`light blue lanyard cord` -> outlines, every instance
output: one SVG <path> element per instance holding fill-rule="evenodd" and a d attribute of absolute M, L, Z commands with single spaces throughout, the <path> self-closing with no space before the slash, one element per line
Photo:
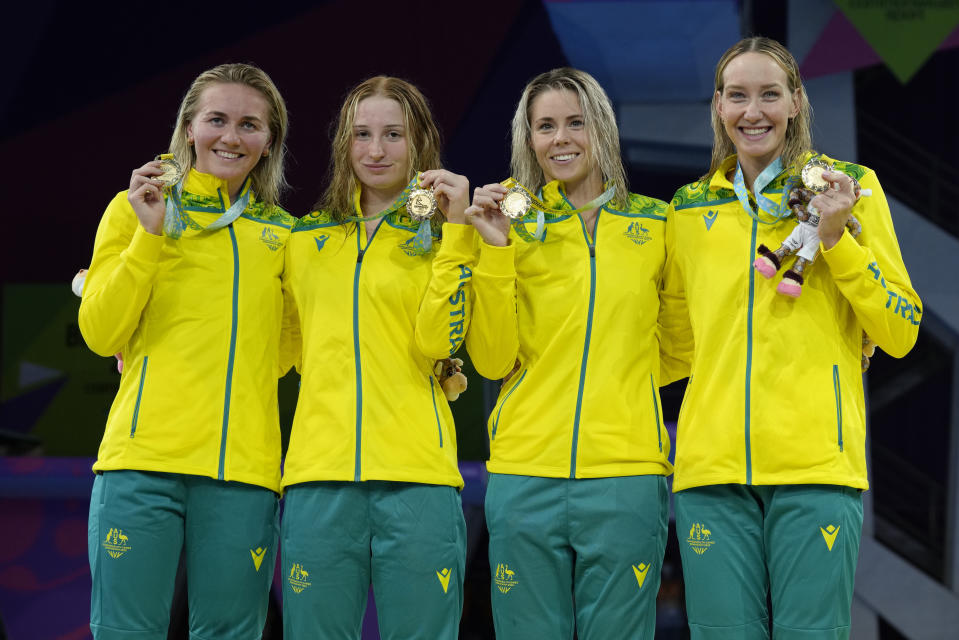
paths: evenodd
<path fill-rule="evenodd" d="M 750 204 L 741 166 L 738 162 L 733 184 L 735 193 L 742 206 L 753 219 L 763 224 L 775 224 L 791 215 L 791 211 L 788 206 L 789 192 L 798 182 L 798 176 L 790 176 L 784 183 L 782 190 L 780 202 L 778 204 L 762 193 L 764 189 L 783 172 L 783 166 L 781 158 L 777 158 L 774 162 L 765 168 L 756 179 L 753 186 L 753 193 L 756 199 L 758 208 L 774 219 L 770 221 L 762 220 Z"/>
<path fill-rule="evenodd" d="M 188 216 L 182 207 L 181 196 L 183 188 L 183 180 L 172 189 L 166 200 L 166 206 L 163 227 L 165 235 L 175 239 L 179 239 L 185 229 Z M 236 201 L 213 222 L 205 227 L 201 227 L 201 230 L 210 231 L 216 230 L 224 227 L 235 221 L 249 205 L 251 189 L 248 188 Z"/>

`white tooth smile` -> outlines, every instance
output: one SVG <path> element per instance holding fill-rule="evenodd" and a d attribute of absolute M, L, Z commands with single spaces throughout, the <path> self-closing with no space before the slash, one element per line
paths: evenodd
<path fill-rule="evenodd" d="M 759 128 L 743 128 L 744 133 L 747 135 L 760 135 L 764 133 L 769 130 L 769 127 L 763 127 Z"/>
<path fill-rule="evenodd" d="M 576 157 L 579 154 L 572 153 L 568 153 L 570 154 L 565 154 L 553 156 L 553 160 L 560 161 L 570 160 Z"/>
<path fill-rule="evenodd" d="M 219 156 L 228 159 L 235 159 L 240 157 L 240 154 L 223 151 L 214 151 Z"/>

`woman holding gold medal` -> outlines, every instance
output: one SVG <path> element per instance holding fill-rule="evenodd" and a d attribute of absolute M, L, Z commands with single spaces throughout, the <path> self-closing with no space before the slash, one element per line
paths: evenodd
<path fill-rule="evenodd" d="M 106 357 L 122 351 L 125 364 L 98 455 L 89 522 L 89 552 L 92 575 L 91 629 L 95 638 L 166 638 L 180 550 L 185 548 L 191 635 L 208 639 L 259 638 L 264 628 L 277 545 L 281 442 L 277 406 L 277 374 L 291 365 L 280 361 L 280 333 L 283 305 L 280 277 L 284 269 L 284 247 L 294 220 L 276 204 L 283 180 L 287 110 L 275 85 L 261 69 L 241 63 L 216 66 L 196 77 L 181 104 L 168 154 L 133 171 L 129 189 L 113 198 L 101 220 L 79 312 L 79 326 L 90 349 Z"/>
<path fill-rule="evenodd" d="M 888 207 L 875 173 L 866 167 L 827 158 L 812 151 L 810 131 L 811 111 L 794 57 L 780 44 L 767 38 L 746 38 L 727 50 L 716 67 L 712 121 L 714 141 L 711 170 L 699 181 L 678 189 L 667 214 L 667 262 L 663 325 L 696 347 L 679 422 L 674 492 L 691 638 L 769 638 L 788 638 L 849 638 L 853 586 L 863 518 L 861 492 L 868 487 L 865 454 L 865 411 L 861 369 L 864 333 L 890 355 L 902 358 L 915 342 L 922 311 L 899 251 Z M 795 241 L 793 214 L 818 228 L 812 244 Z M 785 266 L 791 271 L 781 283 L 766 279 Z"/>
<path fill-rule="evenodd" d="M 473 363 L 483 376 L 505 380 L 489 421 L 490 451 L 486 513 L 490 536 L 491 592 L 497 638 L 571 638 L 575 630 L 581 640 L 654 637 L 655 605 L 667 534 L 668 510 L 669 438 L 662 420 L 658 386 L 685 373 L 666 371 L 656 339 L 658 299 L 664 261 L 665 202 L 628 192 L 613 109 L 604 91 L 590 75 L 568 67 L 543 73 L 527 84 L 513 118 L 511 180 L 476 189 L 468 214 L 482 238 L 474 280 L 473 322 L 466 340 Z"/>
<path fill-rule="evenodd" d="M 302 337 L 300 393 L 284 469 L 285 503 L 282 530 L 285 638 L 359 638 L 369 589 L 372 585 L 382 638 L 456 638 L 462 606 L 465 559 L 465 523 L 458 491 L 464 484 L 457 465 L 455 426 L 434 368 L 435 360 L 449 358 L 462 342 L 468 322 L 474 231 L 465 218 L 469 187 L 466 178 L 441 169 L 439 135 L 425 98 L 413 85 L 396 78 L 380 76 L 366 80 L 351 90 L 341 109 L 334 138 L 330 182 L 314 211 L 296 223 L 288 249 L 288 286 L 295 300 Z"/>

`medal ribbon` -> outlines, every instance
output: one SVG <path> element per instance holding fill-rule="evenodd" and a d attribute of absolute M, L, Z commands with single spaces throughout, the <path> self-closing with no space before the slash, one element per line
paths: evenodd
<path fill-rule="evenodd" d="M 535 239 L 542 241 L 545 231 L 545 215 L 575 215 L 604 205 L 610 201 L 615 194 L 615 188 L 611 187 L 597 197 L 580 207 L 572 209 L 558 209 L 547 207 L 540 198 L 535 195 L 526 187 L 511 177 L 501 183 L 507 190 L 516 187 L 522 190 L 531 200 L 532 208 L 537 212 L 536 221 L 536 229 L 533 235 Z M 521 223 L 522 218 L 518 218 L 513 221 L 513 224 Z"/>
<path fill-rule="evenodd" d="M 179 239 L 186 227 L 186 222 L 189 217 L 182 207 L 181 196 L 184 180 L 182 180 L 171 189 L 166 201 L 166 207 L 163 226 L 164 234 L 175 239 Z M 213 222 L 205 227 L 199 227 L 203 231 L 211 231 L 219 229 L 233 223 L 249 205 L 251 189 L 247 188 L 238 199 Z"/>
<path fill-rule="evenodd" d="M 365 221 L 374 221 L 393 213 L 406 205 L 409 196 L 412 190 L 419 185 L 419 179 L 421 174 L 418 172 L 408 184 L 397 198 L 392 202 L 390 206 L 381 212 L 370 216 L 349 216 L 345 220 L 358 222 Z M 357 210 L 359 208 L 357 200 Z"/>
<path fill-rule="evenodd" d="M 398 197 L 382 212 L 369 216 L 352 216 L 345 218 L 349 221 L 361 222 L 378 220 L 406 206 L 409 197 L 413 189 L 419 186 L 421 172 L 417 172 Z M 429 252 L 432 247 L 432 232 L 430 219 L 423 219 L 420 223 L 413 241 L 413 248 L 421 255 Z M 359 190 L 356 201 L 356 208 L 359 209 Z"/>
<path fill-rule="evenodd" d="M 791 212 L 788 206 L 788 193 L 798 182 L 798 176 L 790 176 L 784 183 L 782 190 L 780 202 L 777 203 L 763 194 L 763 190 L 777 177 L 783 172 L 782 158 L 778 158 L 762 171 L 753 184 L 753 193 L 756 199 L 758 208 L 775 220 L 767 221 L 760 219 L 758 214 L 751 206 L 741 167 L 738 161 L 733 183 L 735 193 L 742 206 L 753 219 L 763 224 L 775 224 L 789 216 Z"/>

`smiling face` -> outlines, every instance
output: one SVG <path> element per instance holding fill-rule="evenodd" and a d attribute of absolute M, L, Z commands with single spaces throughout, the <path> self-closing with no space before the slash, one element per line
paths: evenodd
<path fill-rule="evenodd" d="M 584 183 L 598 181 L 601 186 L 600 171 L 591 160 L 591 143 L 585 123 L 583 110 L 575 93 L 566 89 L 552 89 L 539 94 L 532 103 L 530 110 L 531 146 L 547 181 L 560 180 L 564 182 L 568 193 L 579 188 Z"/>
<path fill-rule="evenodd" d="M 786 73 L 773 58 L 762 53 L 746 52 L 730 60 L 722 74 L 723 87 L 716 95 L 716 109 L 723 123 L 723 127 L 736 149 L 740 162 L 746 172 L 755 175 L 775 160 L 783 151 L 789 120 L 799 113 L 798 89 L 790 92 Z"/>
<path fill-rule="evenodd" d="M 263 95 L 255 89 L 246 85 L 230 83 L 215 83 L 204 89 L 199 99 L 196 114 L 187 127 L 188 138 L 194 146 L 196 157 L 195 167 L 198 171 L 216 176 L 227 181 L 231 199 L 234 200 L 240 188 L 250 172 L 268 152 L 271 139 L 269 127 L 269 106 Z"/>
<path fill-rule="evenodd" d="M 352 168 L 366 195 L 368 191 L 374 192 L 384 200 L 392 200 L 400 194 L 409 180 L 409 144 L 402 107 L 396 100 L 380 95 L 373 95 L 363 99 L 358 103 L 352 129 L 352 138 L 350 154 Z"/>

